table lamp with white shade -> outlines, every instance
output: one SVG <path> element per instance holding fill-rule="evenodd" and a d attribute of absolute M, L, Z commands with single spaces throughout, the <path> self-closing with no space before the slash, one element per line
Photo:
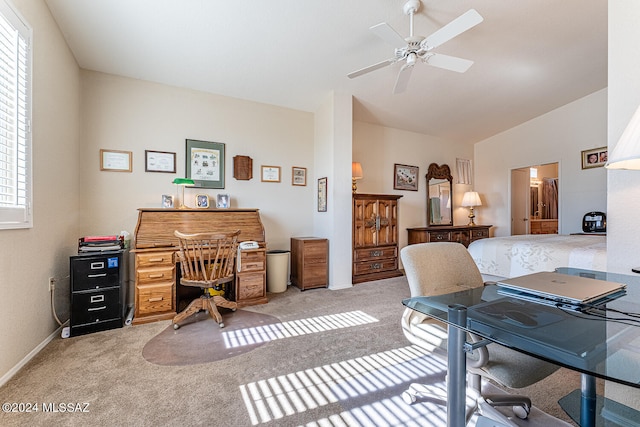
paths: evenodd
<path fill-rule="evenodd" d="M 352 162 L 352 193 L 355 194 L 357 189 L 356 180 L 364 178 L 363 177 L 363 172 L 361 164 L 358 162 Z"/>
<path fill-rule="evenodd" d="M 469 216 L 469 220 L 468 226 L 474 226 L 476 225 L 474 221 L 475 216 L 474 211 L 474 207 L 482 205 L 480 198 L 477 192 L 473 191 L 464 193 L 461 205 L 464 207 L 468 207 L 470 211 Z"/>

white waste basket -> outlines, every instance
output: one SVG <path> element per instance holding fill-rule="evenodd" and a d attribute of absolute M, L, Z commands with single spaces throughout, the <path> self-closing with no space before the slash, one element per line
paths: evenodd
<path fill-rule="evenodd" d="M 285 292 L 287 288 L 288 279 L 287 281 L 289 258 L 289 251 L 285 250 L 270 250 L 266 252 L 267 262 L 267 291 L 273 293 Z"/>

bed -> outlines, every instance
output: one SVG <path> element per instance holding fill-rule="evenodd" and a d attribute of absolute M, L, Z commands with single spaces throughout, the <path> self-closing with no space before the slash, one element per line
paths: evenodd
<path fill-rule="evenodd" d="M 548 235 L 522 235 L 481 239 L 471 243 L 468 249 L 484 277 L 514 277 L 541 271 L 551 271 L 559 267 L 570 267 L 606 271 L 606 236 L 600 235 Z"/>

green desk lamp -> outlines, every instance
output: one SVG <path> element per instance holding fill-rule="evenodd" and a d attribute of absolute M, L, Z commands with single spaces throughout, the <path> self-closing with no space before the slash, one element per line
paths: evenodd
<path fill-rule="evenodd" d="M 184 190 L 185 186 L 191 186 L 195 184 L 194 180 L 186 178 L 176 178 L 171 182 L 182 188 L 182 195 L 178 209 L 186 209 L 187 207 L 184 203 Z"/>

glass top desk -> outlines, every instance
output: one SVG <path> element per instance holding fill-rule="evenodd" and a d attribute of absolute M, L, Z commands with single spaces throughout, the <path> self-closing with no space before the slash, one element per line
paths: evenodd
<path fill-rule="evenodd" d="M 448 354 L 447 407 L 448 425 L 457 427 L 465 425 L 466 361 L 465 351 L 471 346 L 466 343 L 466 333 L 471 332 L 488 340 L 582 373 L 580 425 L 584 427 L 594 426 L 596 418 L 596 404 L 595 381 L 597 377 L 640 389 L 640 276 L 634 276 L 569 268 L 558 268 L 559 273 L 583 276 L 627 284 L 626 294 L 595 309 L 586 308 L 581 311 L 556 307 L 504 296 L 498 293 L 498 287 L 493 285 L 437 296 L 408 298 L 403 301 L 403 305 L 448 324 Z M 529 315 L 526 321 L 518 321 L 508 314 L 514 311 L 524 312 Z"/>

